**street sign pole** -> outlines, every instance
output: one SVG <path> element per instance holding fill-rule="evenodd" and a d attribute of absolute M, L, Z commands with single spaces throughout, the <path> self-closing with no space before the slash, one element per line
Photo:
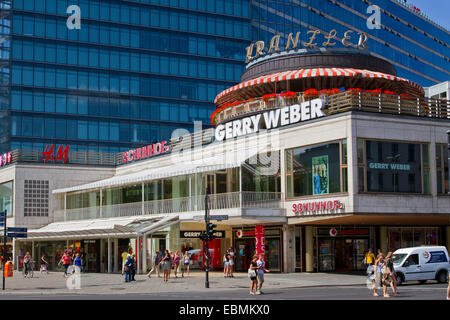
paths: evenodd
<path fill-rule="evenodd" d="M 6 220 L 7 212 L 6 210 L 3 212 L 4 216 L 4 228 L 3 247 L 3 252 L 2 267 L 3 279 L 2 290 L 5 290 L 5 257 L 6 251 L 7 233 L 7 227 Z"/>
<path fill-rule="evenodd" d="M 206 187 L 205 204 L 205 226 L 206 224 L 205 231 L 206 229 L 204 240 L 205 238 L 205 257 L 206 261 L 205 274 L 205 288 L 209 288 L 209 253 L 208 238 L 208 234 L 209 214 L 209 208 L 208 204 L 209 192 L 209 186 Z"/>

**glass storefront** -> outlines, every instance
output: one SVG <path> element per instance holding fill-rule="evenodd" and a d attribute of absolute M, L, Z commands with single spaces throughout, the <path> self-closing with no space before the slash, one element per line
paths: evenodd
<path fill-rule="evenodd" d="M 249 268 L 252 257 L 256 253 L 255 242 L 255 229 L 254 228 L 233 229 L 234 245 L 234 250 L 236 254 L 235 270 L 239 272 L 246 272 Z M 281 262 L 282 256 L 282 242 L 281 238 L 282 232 L 280 227 L 265 227 L 265 246 L 266 268 L 273 272 L 281 272 L 282 268 Z M 241 237 L 237 236 L 241 233 Z"/>
<path fill-rule="evenodd" d="M 286 165 L 287 197 L 289 198 L 301 196 L 326 194 L 343 192 L 347 191 L 347 150 L 346 140 L 299 148 L 286 151 Z"/>
<path fill-rule="evenodd" d="M 402 248 L 419 246 L 426 245 L 439 245 L 441 241 L 440 227 L 397 227 L 393 228 L 388 228 L 388 241 L 389 251 L 393 252 L 398 249 Z"/>
<path fill-rule="evenodd" d="M 365 254 L 374 242 L 372 228 L 359 228 L 347 227 L 335 228 L 329 227 L 327 228 L 317 228 L 316 233 L 316 240 L 314 244 L 314 251 L 316 264 L 315 269 L 320 272 L 340 272 L 361 271 L 366 269 L 363 263 Z M 330 232 L 335 230 L 336 233 Z M 330 235 L 335 233 L 335 236 Z"/>
<path fill-rule="evenodd" d="M 385 141 L 358 140 L 358 155 L 359 167 L 358 174 L 359 188 L 360 192 L 418 193 L 430 193 L 430 177 L 429 144 L 406 143 Z"/>
<path fill-rule="evenodd" d="M 448 146 L 445 144 L 436 144 L 436 158 L 437 180 L 437 194 L 447 194 L 449 191 L 449 178 L 448 169 L 449 171 L 448 162 Z"/>
<path fill-rule="evenodd" d="M 7 209 L 7 216 L 12 216 L 13 200 L 13 182 L 11 181 L 1 184 L 0 185 L 0 212 L 2 212 Z"/>

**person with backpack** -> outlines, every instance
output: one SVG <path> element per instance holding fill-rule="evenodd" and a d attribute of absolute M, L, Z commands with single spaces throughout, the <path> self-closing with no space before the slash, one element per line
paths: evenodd
<path fill-rule="evenodd" d="M 125 275 L 125 282 L 130 282 L 131 280 L 131 276 L 132 272 L 131 269 L 133 264 L 133 260 L 131 256 L 131 254 L 128 254 L 124 264 L 123 263 L 122 275 Z"/>

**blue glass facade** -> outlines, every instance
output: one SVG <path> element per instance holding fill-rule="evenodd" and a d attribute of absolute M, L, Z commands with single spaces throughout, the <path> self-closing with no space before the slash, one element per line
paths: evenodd
<path fill-rule="evenodd" d="M 243 49 L 250 41 L 250 2 L 241 0 L 227 1 L 188 0 L 152 1 L 34 0 L 14 0 L 12 8 L 11 23 L 10 106 L 9 127 L 11 149 L 43 149 L 47 143 L 68 144 L 72 150 L 85 151 L 118 152 L 169 138 L 174 129 L 185 128 L 192 131 L 194 119 L 209 125 L 209 117 L 214 107 L 212 102 L 217 93 L 238 82 L 243 69 Z M 78 5 L 81 10 L 81 29 L 69 30 L 66 24 L 69 15 L 65 12 L 70 5 Z"/>
<path fill-rule="evenodd" d="M 309 41 L 308 29 L 318 30 L 327 33 L 334 28 L 337 32 L 337 38 L 341 39 L 345 31 L 350 29 L 354 31 L 350 42 L 357 43 L 358 39 L 358 32 L 366 32 L 369 37 L 367 44 L 371 52 L 378 56 L 388 60 L 396 67 L 398 75 L 413 81 L 423 86 L 429 86 L 443 81 L 447 81 L 450 77 L 450 32 L 413 12 L 399 1 L 393 0 L 283 0 L 277 1 L 255 0 L 252 7 L 252 39 L 267 41 L 276 33 L 281 34 L 280 45 L 286 42 L 288 33 L 301 31 L 301 39 L 304 43 Z M 368 29 L 367 20 L 373 13 L 367 13 L 369 5 L 376 5 L 380 7 L 380 29 Z M 344 47 L 340 41 L 336 41 L 335 47 Z M 319 35 L 316 42 L 320 44 L 324 41 Z"/>
<path fill-rule="evenodd" d="M 193 120 L 200 120 L 207 125 L 214 106 L 212 102 L 218 93 L 238 82 L 244 69 L 245 49 L 251 41 L 262 40 L 268 42 L 275 33 L 282 34 L 280 47 L 288 33 L 301 31 L 301 40 L 306 42 L 308 29 L 319 29 L 325 32 L 336 28 L 339 38 L 348 29 L 367 32 L 370 38 L 367 44 L 372 52 L 387 59 L 397 67 L 398 75 L 427 86 L 449 79 L 450 61 L 449 32 L 415 14 L 394 0 L 286 0 L 282 1 L 244 0 L 97 0 L 14 0 L 9 15 L 1 15 L 1 33 L 10 35 L 9 41 L 1 42 L 2 72 L 1 77 L 2 85 L 0 111 L 0 153 L 17 148 L 42 149 L 49 143 L 70 145 L 72 150 L 88 150 L 106 152 L 118 152 L 169 138 L 175 128 L 193 129 Z M 381 7 L 381 29 L 368 30 L 366 23 L 370 3 Z M 81 10 L 81 29 L 67 29 L 67 7 L 77 4 Z M 8 9 L 8 1 L 1 1 L 3 10 Z M 342 46 L 338 41 L 336 47 Z"/>

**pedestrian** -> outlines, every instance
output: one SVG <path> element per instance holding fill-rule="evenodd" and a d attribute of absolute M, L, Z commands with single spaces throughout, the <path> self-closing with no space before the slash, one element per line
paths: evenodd
<path fill-rule="evenodd" d="M 26 252 L 25 256 L 24 254 L 23 265 L 23 275 L 25 279 L 27 275 L 27 274 L 30 270 L 31 269 L 32 257 L 29 252 Z"/>
<path fill-rule="evenodd" d="M 228 249 L 229 253 L 229 277 L 234 278 L 233 273 L 234 264 L 234 260 L 235 254 L 232 248 L 231 247 Z"/>
<path fill-rule="evenodd" d="M 175 278 L 177 278 L 177 275 L 178 267 L 180 263 L 180 256 L 178 250 L 176 250 L 173 256 L 173 265 Z"/>
<path fill-rule="evenodd" d="M 159 266 L 160 260 L 160 255 L 159 251 L 157 251 L 153 254 L 152 259 L 152 268 L 148 274 L 146 275 L 150 278 L 152 273 L 156 270 L 158 278 L 161 277 L 160 274 Z"/>
<path fill-rule="evenodd" d="M 251 295 L 255 295 L 255 294 L 257 290 L 258 283 L 257 282 L 257 275 L 258 267 L 257 263 L 258 259 L 258 256 L 255 254 L 250 264 L 250 267 L 248 271 L 248 275 L 251 281 L 250 294 Z"/>
<path fill-rule="evenodd" d="M 65 251 L 61 259 L 58 264 L 58 265 L 63 264 L 64 268 L 64 272 L 63 277 L 67 277 L 68 271 L 68 269 L 70 265 L 70 257 L 68 253 L 68 252 Z"/>
<path fill-rule="evenodd" d="M 41 260 L 40 273 L 41 273 L 41 275 L 44 270 L 48 275 L 48 264 L 47 259 L 45 254 L 46 253 L 42 254 Z"/>
<path fill-rule="evenodd" d="M 168 278 L 170 278 L 172 269 L 173 267 L 173 261 L 174 257 L 173 253 L 169 250 L 168 250 L 170 258 L 169 263 Z"/>
<path fill-rule="evenodd" d="M 123 264 L 122 271 L 122 275 L 126 276 L 125 277 L 125 282 L 130 282 L 131 280 L 131 273 L 132 261 L 131 254 L 127 254 L 127 258 L 125 260 Z"/>
<path fill-rule="evenodd" d="M 182 277 L 184 277 L 185 270 L 187 269 L 187 276 L 189 276 L 190 262 L 190 258 L 188 250 L 187 249 L 184 253 L 183 258 L 183 264 Z"/>
<path fill-rule="evenodd" d="M 382 277 L 383 279 L 382 272 L 382 268 L 384 265 L 384 255 L 381 253 L 380 252 L 377 256 L 377 260 L 376 258 L 374 267 L 375 277 L 373 285 L 373 288 L 374 296 L 379 296 L 379 295 L 376 290 L 381 287 Z"/>
<path fill-rule="evenodd" d="M 81 272 L 82 262 L 81 256 L 79 252 L 78 251 L 75 255 L 74 262 L 73 261 L 74 268 L 73 268 L 71 273 L 75 273 L 77 269 Z"/>
<path fill-rule="evenodd" d="M 163 267 L 163 280 L 164 282 L 168 282 L 170 269 L 170 261 L 171 259 L 170 254 L 168 250 L 165 250 L 163 259 L 162 259 L 161 263 Z"/>
<path fill-rule="evenodd" d="M 87 256 L 86 251 L 85 253 L 84 248 L 81 248 L 80 250 L 81 266 L 81 272 L 84 273 L 86 272 Z"/>
<path fill-rule="evenodd" d="M 262 286 L 264 282 L 264 273 L 269 272 L 271 272 L 269 270 L 265 268 L 264 254 L 260 253 L 262 254 L 259 254 L 259 258 L 257 261 L 258 270 L 257 277 L 258 282 L 259 286 L 258 290 L 256 294 L 263 294 L 262 290 Z"/>
<path fill-rule="evenodd" d="M 393 260 L 392 261 L 393 252 L 388 252 L 388 254 L 386 256 L 386 267 L 390 273 L 388 274 L 390 285 L 392 289 L 394 296 L 397 296 L 398 294 L 397 289 L 397 285 L 396 272 L 395 272 Z"/>
<path fill-rule="evenodd" d="M 364 265 L 367 267 L 374 264 L 375 260 L 375 256 L 372 250 L 373 249 L 369 249 L 367 253 L 365 255 L 364 261 Z"/>
<path fill-rule="evenodd" d="M 131 278 L 130 281 L 137 281 L 135 280 L 136 268 L 136 262 L 135 255 L 133 254 L 131 254 L 131 266 L 130 270 L 131 274 Z"/>
<path fill-rule="evenodd" d="M 124 250 L 124 252 L 123 250 L 121 254 L 122 260 L 122 265 L 124 265 L 126 260 L 127 260 L 128 254 L 129 254 L 128 251 Z"/>
<path fill-rule="evenodd" d="M 229 258 L 230 258 L 228 250 L 227 250 L 224 255 L 223 257 L 224 269 L 224 278 L 228 277 L 229 262 Z"/>

